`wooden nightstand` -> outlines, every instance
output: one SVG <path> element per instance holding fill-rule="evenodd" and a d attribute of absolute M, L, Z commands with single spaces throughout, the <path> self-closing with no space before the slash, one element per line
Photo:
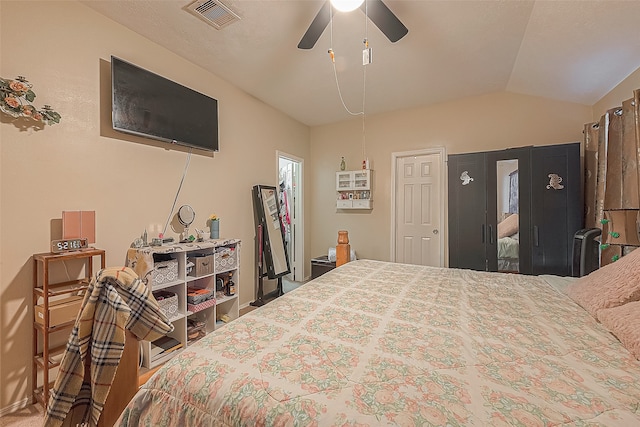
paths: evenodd
<path fill-rule="evenodd" d="M 312 274 L 312 279 L 314 279 L 337 267 L 335 261 L 329 261 L 328 256 L 324 256 L 318 257 L 311 260 Z"/>

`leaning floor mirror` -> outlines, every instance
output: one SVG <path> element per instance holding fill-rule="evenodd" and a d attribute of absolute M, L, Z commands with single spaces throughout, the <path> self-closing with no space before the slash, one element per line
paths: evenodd
<path fill-rule="evenodd" d="M 263 261 L 265 265 L 267 277 L 271 279 L 279 278 L 290 273 L 290 269 L 289 262 L 284 241 L 284 234 L 281 226 L 280 215 L 280 209 L 278 199 L 278 194 L 275 186 L 257 185 L 253 187 L 254 212 L 257 230 L 261 224 L 263 245 L 262 250 Z"/>

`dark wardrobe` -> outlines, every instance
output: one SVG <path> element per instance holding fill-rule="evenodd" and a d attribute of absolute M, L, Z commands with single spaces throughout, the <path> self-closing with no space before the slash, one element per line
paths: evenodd
<path fill-rule="evenodd" d="M 574 234 L 582 228 L 583 216 L 582 188 L 580 161 L 580 142 L 550 146 L 526 147 L 495 151 L 452 155 L 448 156 L 448 191 L 449 267 L 478 270 L 513 272 L 524 274 L 551 274 L 565 276 L 571 276 L 572 251 Z"/>

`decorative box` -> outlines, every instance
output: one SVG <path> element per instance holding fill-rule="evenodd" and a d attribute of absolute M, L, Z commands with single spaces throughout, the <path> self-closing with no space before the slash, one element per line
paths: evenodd
<path fill-rule="evenodd" d="M 158 303 L 161 311 L 169 319 L 178 315 L 178 298 L 177 294 L 171 292 L 163 291 L 156 291 L 152 293 L 154 297 Z"/>
<path fill-rule="evenodd" d="M 187 321 L 187 335 L 188 345 L 204 337 L 207 333 L 206 328 L 206 323 L 200 320 L 189 318 Z"/>
<path fill-rule="evenodd" d="M 154 286 L 160 285 L 178 280 L 178 262 L 175 258 L 171 260 L 165 261 L 154 262 L 154 267 L 152 273 L 152 282 Z"/>
<path fill-rule="evenodd" d="M 213 298 L 203 302 L 199 304 L 187 304 L 187 308 L 189 312 L 195 313 L 204 309 L 209 308 L 215 306 L 216 302 L 216 298 Z"/>
<path fill-rule="evenodd" d="M 203 302 L 214 297 L 213 291 L 209 289 L 204 289 L 188 287 L 187 290 L 187 302 L 190 304 L 198 304 Z"/>
<path fill-rule="evenodd" d="M 200 330 L 188 331 L 187 330 L 187 335 L 188 343 L 189 345 L 202 338 L 206 335 L 206 330 L 202 329 L 198 329 Z"/>
<path fill-rule="evenodd" d="M 48 306 L 49 310 L 49 327 L 56 326 L 67 322 L 74 321 L 79 311 L 83 300 L 83 296 L 73 296 L 55 301 L 50 301 Z M 44 319 L 45 315 L 44 304 L 39 304 L 34 307 L 35 319 L 36 323 L 44 324 Z"/>
<path fill-rule="evenodd" d="M 213 255 L 207 255 L 205 256 L 197 256 L 189 259 L 194 265 L 192 272 L 192 276 L 197 277 L 208 275 L 213 273 Z"/>
<path fill-rule="evenodd" d="M 236 251 L 234 246 L 230 248 L 224 248 L 220 250 L 214 254 L 215 266 L 216 272 L 222 272 L 234 269 L 237 265 L 237 256 Z"/>

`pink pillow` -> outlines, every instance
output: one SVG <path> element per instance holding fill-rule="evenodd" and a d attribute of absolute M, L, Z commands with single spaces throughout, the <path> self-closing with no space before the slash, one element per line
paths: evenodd
<path fill-rule="evenodd" d="M 627 349 L 640 361 L 640 301 L 635 301 L 615 308 L 603 309 L 598 311 L 598 319 L 610 332 L 614 334 Z"/>
<path fill-rule="evenodd" d="M 592 316 L 596 317 L 599 310 L 619 306 L 631 301 L 640 301 L 640 250 L 634 250 L 629 254 L 612 263 L 605 266 L 571 283 L 567 288 L 567 295 L 589 312 Z"/>

